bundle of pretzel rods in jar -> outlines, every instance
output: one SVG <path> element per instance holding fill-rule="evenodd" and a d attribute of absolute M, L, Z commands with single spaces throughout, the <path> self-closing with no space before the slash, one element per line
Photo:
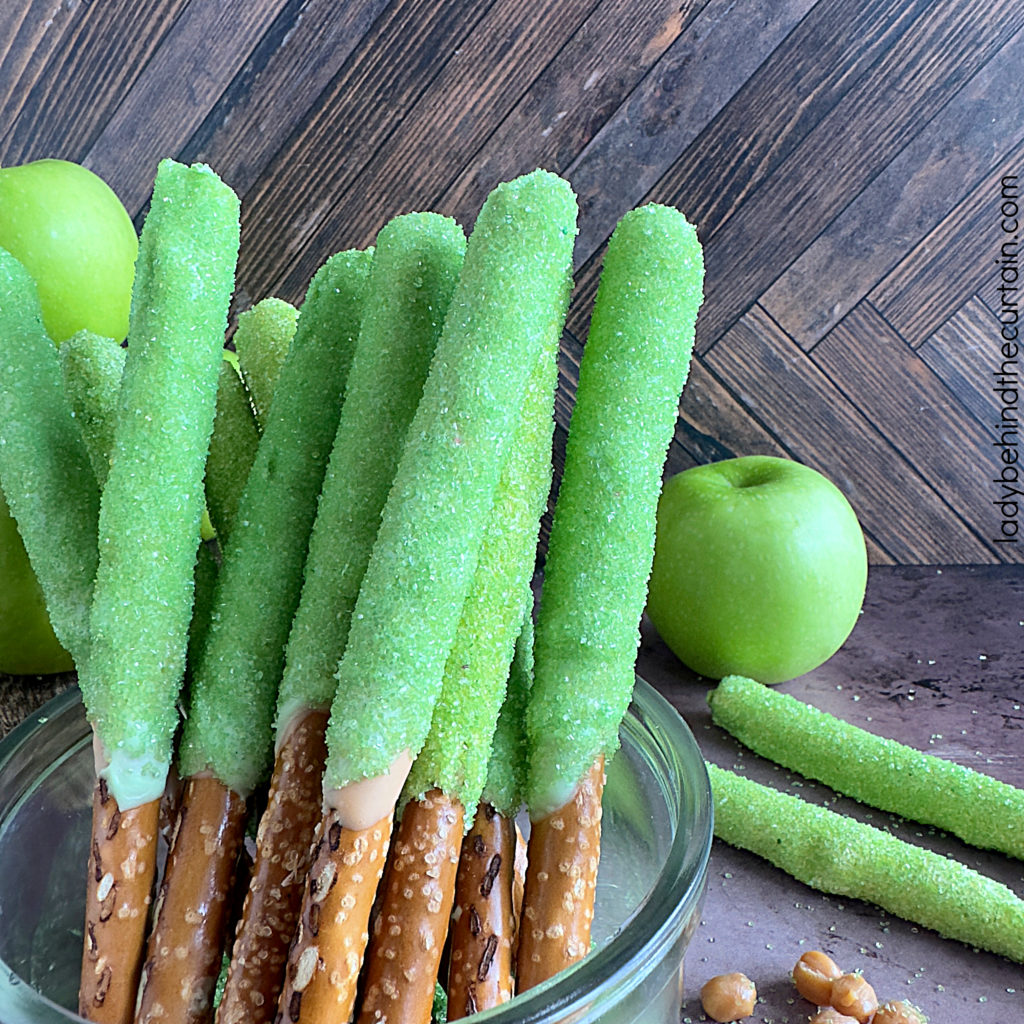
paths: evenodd
<path fill-rule="evenodd" d="M 704 274 L 697 233 L 678 210 L 654 203 L 626 213 L 609 241 L 586 340 L 539 592 L 533 587 L 540 523 L 552 489 L 552 437 L 559 343 L 570 298 L 577 205 L 567 181 L 540 170 L 495 187 L 469 232 L 439 213 L 409 212 L 383 224 L 372 248 L 335 253 L 316 272 L 298 309 L 270 296 L 240 314 L 225 352 L 239 240 L 239 200 L 208 166 L 161 162 L 141 236 L 126 346 L 83 332 L 56 349 L 44 332 L 32 281 L 13 257 L 0 252 L 0 321 L 7 337 L 0 393 L 0 479 L 46 596 L 55 632 L 74 658 L 94 743 L 96 775 L 83 937 L 80 1014 L 97 1022 L 428 1022 L 439 989 L 454 1020 L 505 1002 L 587 955 L 600 846 L 602 784 L 631 695 L 663 466 L 690 360 Z M 525 809 L 530 823 L 528 846 L 514 822 Z"/>

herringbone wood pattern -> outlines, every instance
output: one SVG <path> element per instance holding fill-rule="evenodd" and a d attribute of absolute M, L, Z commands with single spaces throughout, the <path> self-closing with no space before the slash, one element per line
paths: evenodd
<path fill-rule="evenodd" d="M 108 179 L 140 219 L 159 157 L 207 160 L 239 191 L 245 205 L 238 305 L 275 293 L 297 302 L 317 264 L 338 248 L 369 243 L 389 215 L 417 208 L 439 209 L 470 224 L 487 190 L 499 180 L 541 164 L 568 176 L 581 197 L 577 290 L 563 345 L 557 462 L 604 242 L 621 212 L 649 198 L 678 205 L 696 222 L 707 251 L 707 297 L 669 469 L 753 451 L 790 455 L 822 470 L 845 490 L 862 518 L 874 563 L 1024 562 L 1024 537 L 998 541 L 1020 518 L 997 505 L 1002 453 L 1020 434 L 995 429 L 1011 396 L 993 390 L 1001 363 L 999 318 L 1014 295 L 999 290 L 1002 194 L 1024 153 L 1024 7 L 1013 0 L 751 0 L 567 0 L 557 5 L 510 0 L 249 0 L 214 4 L 174 0 L 132 0 L 56 5 L 49 0 L 9 0 L 0 12 L 0 164 L 56 155 L 85 162 Z"/>

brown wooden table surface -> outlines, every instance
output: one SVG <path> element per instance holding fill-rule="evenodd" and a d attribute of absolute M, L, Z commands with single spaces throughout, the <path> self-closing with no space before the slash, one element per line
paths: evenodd
<path fill-rule="evenodd" d="M 1016 566 L 872 567 L 863 614 L 848 642 L 825 666 L 780 688 L 861 726 L 1024 787 L 1024 577 Z M 787 974 L 802 952 L 815 947 L 826 950 L 848 970 L 861 969 L 884 998 L 908 998 L 926 1010 L 933 1024 L 1019 1024 L 1024 1018 L 1024 968 L 1005 959 L 952 942 L 863 903 L 826 896 L 798 883 L 760 859 L 715 841 L 704 912 L 686 960 L 687 997 L 682 1020 L 704 1021 L 697 994 L 703 982 L 716 973 L 741 969 L 757 982 L 761 999 L 753 1020 L 773 1024 L 805 1022 L 812 1007 L 796 997 Z M 712 684 L 687 672 L 646 624 L 637 669 L 680 710 L 709 760 L 814 800 L 834 800 L 831 792 L 777 769 L 742 749 L 710 722 L 705 698 Z M 831 806 L 958 859 L 1024 893 L 1024 863 L 971 848 L 950 838 L 839 798 Z M 38 678 L 0 676 L 0 728 L 4 733 L 56 693 L 73 684 L 73 676 Z"/>

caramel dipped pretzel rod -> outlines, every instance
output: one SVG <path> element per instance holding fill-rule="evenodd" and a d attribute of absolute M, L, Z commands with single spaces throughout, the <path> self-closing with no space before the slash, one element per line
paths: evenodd
<path fill-rule="evenodd" d="M 533 672 L 533 594 L 527 587 L 525 613 L 509 675 L 505 699 L 500 712 L 493 739 L 487 778 L 472 824 L 462 843 L 456 881 L 455 903 L 452 916 L 447 986 L 448 1020 L 458 1020 L 508 1001 L 514 994 L 513 970 L 522 893 L 518 891 L 516 859 L 518 840 L 515 818 L 522 805 L 528 752 L 525 729 L 525 718 Z"/>
<path fill-rule="evenodd" d="M 277 393 L 241 498 L 214 588 L 208 631 L 191 674 L 188 710 L 178 750 L 178 769 L 186 782 L 148 948 L 136 1019 L 141 1024 L 166 1016 L 196 1024 L 209 1018 L 229 922 L 231 883 L 247 817 L 246 799 L 269 775 L 273 742 L 272 718 L 288 631 L 298 600 L 308 539 L 361 317 L 371 255 L 352 251 L 336 254 L 313 277 L 277 387 Z"/>
<path fill-rule="evenodd" d="M 121 1024 L 132 1019 L 151 884 L 155 870 L 158 807 L 168 774 L 193 601 L 193 572 L 203 508 L 203 473 L 210 435 L 239 235 L 238 198 L 207 167 L 162 161 L 155 178 L 153 202 L 142 232 L 112 460 L 100 505 L 99 559 L 90 618 L 90 647 L 85 664 L 79 664 L 79 680 L 95 739 L 97 775 L 79 1013 L 94 1020 Z"/>
<path fill-rule="evenodd" d="M 536 627 L 535 678 L 527 718 L 531 749 L 527 801 L 532 825 L 517 964 L 519 990 L 524 992 L 588 953 L 599 850 L 604 761 L 617 749 L 619 726 L 632 692 L 640 622 L 653 555 L 656 508 L 665 456 L 675 426 L 679 397 L 687 376 L 703 279 L 702 253 L 694 229 L 676 209 L 651 204 L 625 214 L 609 241 L 580 371 L 578 390 L 567 441 L 565 466 L 554 514 Z"/>
<path fill-rule="evenodd" d="M 364 997 L 357 1021 L 365 1024 L 382 1019 L 427 1024 L 454 897 L 466 815 L 473 816 L 485 782 L 489 755 L 534 565 L 540 520 L 551 484 L 553 413 L 560 321 L 551 322 L 522 400 L 520 421 L 502 470 L 474 575 L 450 653 L 428 735 L 412 767 L 401 796 L 402 811 L 386 871 L 380 908 L 369 943 Z"/>

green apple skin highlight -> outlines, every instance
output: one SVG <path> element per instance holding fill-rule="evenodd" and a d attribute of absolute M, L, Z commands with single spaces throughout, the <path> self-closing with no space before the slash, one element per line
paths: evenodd
<path fill-rule="evenodd" d="M 657 541 L 647 604 L 649 617 L 669 647 L 691 670 L 713 679 L 736 673 L 770 684 L 792 679 L 817 667 L 837 652 L 854 627 L 864 599 L 868 562 L 863 535 L 853 508 L 835 485 L 815 470 L 791 460 L 765 456 L 748 456 L 687 469 L 666 481 L 659 504 Z"/>

